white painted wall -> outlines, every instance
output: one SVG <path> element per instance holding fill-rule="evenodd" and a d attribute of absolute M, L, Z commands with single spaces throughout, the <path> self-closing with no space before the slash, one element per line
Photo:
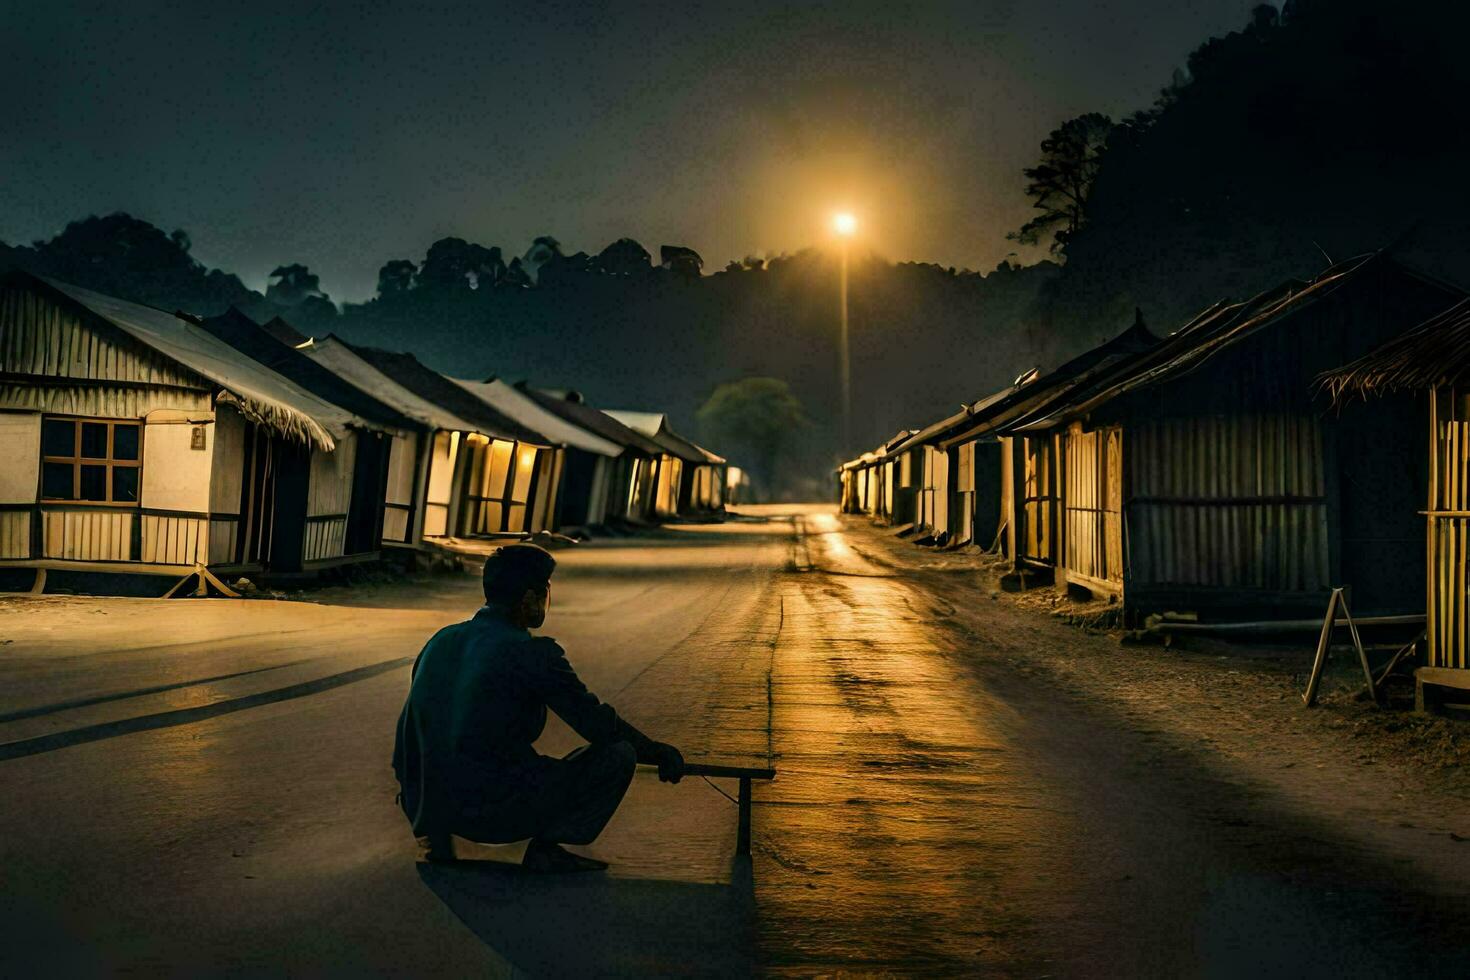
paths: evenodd
<path fill-rule="evenodd" d="M 157 411 L 146 417 L 144 426 L 141 507 L 152 509 L 197 512 L 207 512 L 210 506 L 212 451 L 215 435 L 211 414 L 208 425 L 196 418 L 192 421 L 183 413 L 171 411 Z M 203 448 L 190 448 L 195 427 L 203 429 Z"/>
<path fill-rule="evenodd" d="M 413 503 L 418 437 L 416 433 L 398 433 L 393 436 L 389 458 L 389 469 L 386 492 L 386 503 L 409 505 Z"/>

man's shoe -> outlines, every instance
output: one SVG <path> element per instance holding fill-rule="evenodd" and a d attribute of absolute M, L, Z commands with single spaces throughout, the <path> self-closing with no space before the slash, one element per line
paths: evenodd
<path fill-rule="evenodd" d="M 536 840 L 531 842 L 523 858 L 522 867 L 528 871 L 538 873 L 569 873 L 607 870 L 608 864 L 602 861 L 567 851 L 558 844 Z"/>

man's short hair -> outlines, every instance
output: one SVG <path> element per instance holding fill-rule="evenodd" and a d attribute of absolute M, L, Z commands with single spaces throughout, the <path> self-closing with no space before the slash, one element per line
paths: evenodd
<path fill-rule="evenodd" d="M 488 605 L 503 606 L 518 602 L 527 591 L 541 591 L 547 588 L 556 564 L 555 560 L 545 549 L 529 544 L 513 544 L 496 549 L 486 560 L 483 573 L 483 592 Z"/>

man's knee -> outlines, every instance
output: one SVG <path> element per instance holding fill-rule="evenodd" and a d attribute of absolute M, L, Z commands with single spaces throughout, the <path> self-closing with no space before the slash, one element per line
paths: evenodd
<path fill-rule="evenodd" d="M 609 772 L 620 780 L 625 779 L 630 782 L 636 769 L 637 761 L 636 751 L 630 742 L 625 741 L 611 742 L 603 747 L 606 759 L 605 764 Z"/>

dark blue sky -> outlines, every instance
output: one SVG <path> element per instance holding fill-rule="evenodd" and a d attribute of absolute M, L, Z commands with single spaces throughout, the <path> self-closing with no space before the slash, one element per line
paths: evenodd
<path fill-rule="evenodd" d="M 1243 25 L 1254 0 L 982 0 L 973 3 L 701 4 L 280 3 L 46 2 L 14 4 L 0 32 L 0 239 L 13 242 L 49 236 L 75 217 L 121 209 L 191 233 L 196 256 L 261 286 L 274 264 L 307 262 L 336 299 L 362 299 L 372 292 L 380 264 L 393 257 L 420 259 L 431 240 L 450 234 L 520 253 L 537 234 L 554 234 L 569 250 L 595 251 L 618 236 L 693 246 L 713 268 L 742 255 L 795 249 L 822 240 L 831 211 L 848 206 L 861 214 L 867 244 L 890 258 L 989 268 L 1015 248 L 1003 236 L 1028 217 L 1019 169 L 1035 160 L 1038 142 L 1060 120 L 1094 108 L 1119 116 L 1148 104 L 1197 42 Z"/>

